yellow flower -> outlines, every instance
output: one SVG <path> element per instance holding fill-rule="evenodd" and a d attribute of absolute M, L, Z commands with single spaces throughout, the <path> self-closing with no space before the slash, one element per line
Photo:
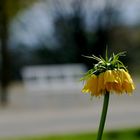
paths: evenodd
<path fill-rule="evenodd" d="M 88 70 L 85 74 L 81 79 L 81 80 L 85 80 L 85 84 L 83 90 L 82 88 L 82 92 L 90 93 L 92 97 L 93 96 L 99 96 L 104 95 L 104 100 L 101 118 L 97 139 L 97 140 L 101 140 L 105 122 L 106 118 L 107 111 L 108 107 L 109 99 L 109 94 L 113 92 L 120 94 L 126 93 L 127 94 L 131 94 L 132 92 L 135 88 L 133 81 L 125 66 L 119 59 L 120 56 L 125 56 L 125 52 L 121 52 L 115 55 L 114 52 L 109 58 L 108 56 L 107 49 L 106 52 L 105 58 L 101 57 L 102 56 L 98 57 L 94 55 L 90 56 L 86 56 L 86 57 L 97 61 L 98 63 L 94 65 L 92 69 Z"/>
<path fill-rule="evenodd" d="M 106 93 L 106 91 L 111 92 L 116 92 L 117 94 L 121 94 L 125 92 L 129 94 L 130 92 L 130 95 L 135 88 L 133 81 L 129 73 L 127 72 L 123 69 L 116 69 L 114 70 L 106 70 L 106 71 L 101 73 L 97 76 L 93 74 L 92 76 L 87 79 L 84 88 L 83 87 L 82 92 L 86 92 L 91 94 L 93 96 L 98 96 L 102 95 Z"/>

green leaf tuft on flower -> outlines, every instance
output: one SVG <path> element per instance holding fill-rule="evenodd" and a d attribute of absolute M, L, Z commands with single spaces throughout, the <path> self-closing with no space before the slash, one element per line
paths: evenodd
<path fill-rule="evenodd" d="M 107 70 L 121 69 L 125 69 L 123 70 L 127 71 L 127 69 L 125 65 L 119 60 L 119 58 L 126 55 L 126 51 L 117 53 L 118 54 L 114 54 L 114 52 L 109 58 L 108 53 L 106 49 L 106 51 L 105 60 L 104 58 L 100 56 L 98 57 L 94 55 L 90 56 L 84 56 L 84 57 L 95 60 L 99 63 L 95 64 L 94 65 L 92 69 L 91 69 L 86 73 L 85 74 L 80 80 L 85 80 L 93 74 L 98 75 L 101 73 L 106 71 Z"/>

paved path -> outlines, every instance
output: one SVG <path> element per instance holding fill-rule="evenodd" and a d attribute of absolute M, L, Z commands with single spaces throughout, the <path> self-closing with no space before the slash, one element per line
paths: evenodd
<path fill-rule="evenodd" d="M 9 107 L 5 108 L 0 108 L 0 137 L 11 136 L 16 136 L 45 134 L 68 133 L 75 133 L 83 131 L 97 131 L 101 111 L 102 103 L 102 99 L 95 98 L 91 102 L 89 96 L 83 95 L 77 92 L 70 94 L 65 94 L 66 90 L 64 93 L 55 95 L 45 95 L 47 94 L 34 95 L 26 93 L 18 92 L 13 91 L 10 95 L 11 103 L 10 101 Z M 137 83 L 137 89 L 133 96 L 129 96 L 125 95 L 121 96 L 112 95 L 110 101 L 109 109 L 107 118 L 106 129 L 113 129 L 131 127 L 140 127 L 140 95 L 138 92 L 140 89 L 139 85 Z"/>

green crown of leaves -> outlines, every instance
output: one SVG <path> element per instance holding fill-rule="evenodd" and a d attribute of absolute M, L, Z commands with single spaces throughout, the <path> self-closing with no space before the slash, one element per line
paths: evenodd
<path fill-rule="evenodd" d="M 125 56 L 126 54 L 125 50 L 124 52 L 117 53 L 119 54 L 114 54 L 114 53 L 109 57 L 108 58 L 108 53 L 106 49 L 106 51 L 105 60 L 104 58 L 100 56 L 98 57 L 94 55 L 90 56 L 84 56 L 84 57 L 96 60 L 97 62 L 97 64 L 94 64 L 93 68 L 88 71 L 80 80 L 84 80 L 91 76 L 92 74 L 99 75 L 101 73 L 106 71 L 107 70 L 123 69 L 126 71 L 127 71 L 127 68 L 126 67 L 119 59 L 120 56 Z"/>

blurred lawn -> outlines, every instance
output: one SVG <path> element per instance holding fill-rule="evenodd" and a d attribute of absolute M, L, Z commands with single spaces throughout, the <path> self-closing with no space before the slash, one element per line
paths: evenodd
<path fill-rule="evenodd" d="M 91 132 L 92 133 L 88 133 L 74 134 L 67 134 L 63 135 L 47 136 L 39 136 L 29 137 L 25 137 L 9 138 L 0 138 L 0 140 L 96 140 L 96 134 Z M 138 129 L 131 129 L 121 130 L 108 132 L 103 135 L 103 140 L 140 140 L 140 128 L 136 128 Z"/>

